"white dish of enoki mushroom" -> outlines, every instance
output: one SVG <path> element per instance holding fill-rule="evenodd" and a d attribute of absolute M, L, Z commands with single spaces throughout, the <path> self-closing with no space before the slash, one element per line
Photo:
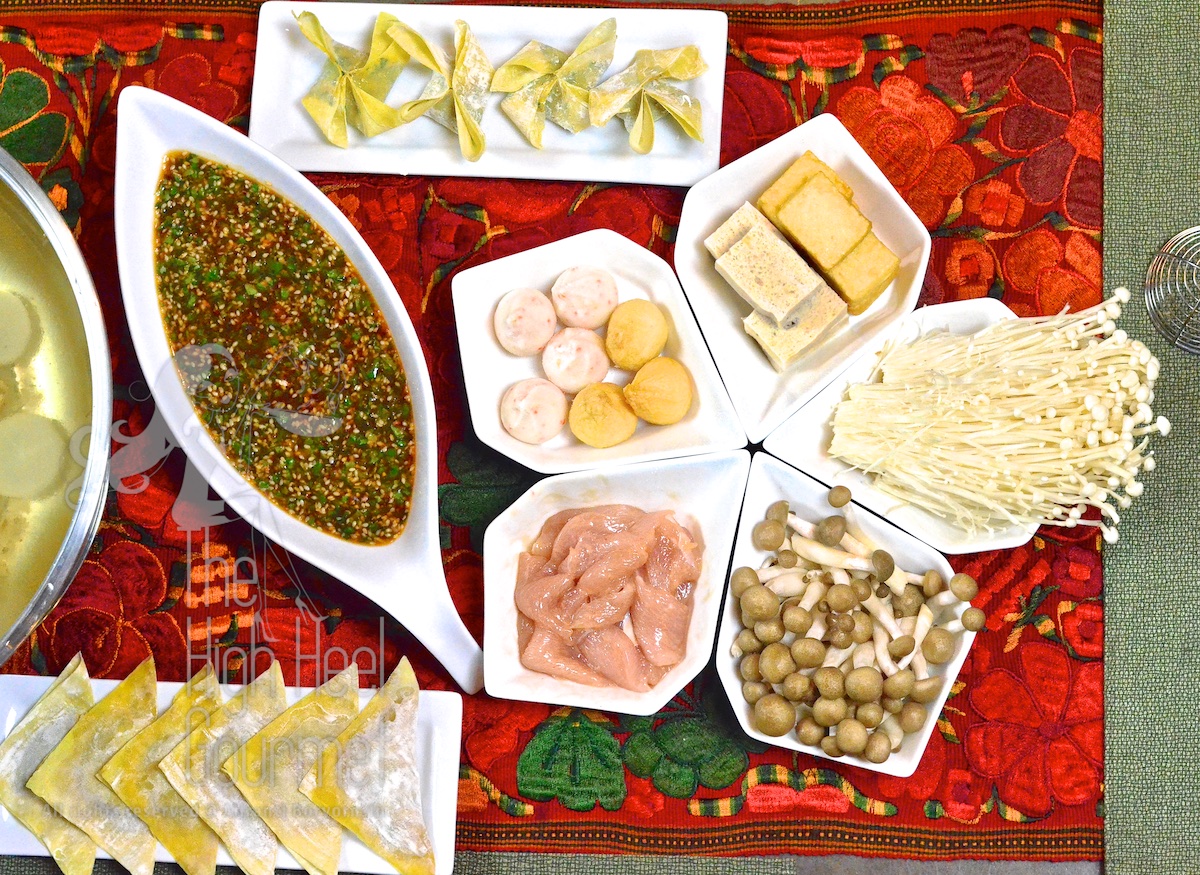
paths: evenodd
<path fill-rule="evenodd" d="M 930 306 L 916 311 L 780 427 L 763 443 L 766 450 L 828 484 L 848 486 L 859 503 L 946 554 L 1016 547 L 1029 541 L 1039 526 L 1096 526 L 1108 543 L 1116 540 L 1121 513 L 1144 489 L 1140 476 L 1155 469 L 1150 437 L 1169 433 L 1170 423 L 1150 409 L 1160 364 L 1146 346 L 1115 326 L 1129 292 L 1118 288 L 1110 299 L 1084 311 L 1021 320 L 998 300 L 982 299 Z"/>
<path fill-rule="evenodd" d="M 717 673 L 746 734 L 766 743 L 900 777 L 914 773 L 976 634 L 984 626 L 984 612 L 968 604 L 978 591 L 975 581 L 965 574 L 954 574 L 946 559 L 932 548 L 853 504 L 846 487 L 829 488 L 763 452 L 754 457 L 737 533 L 716 655 Z"/>

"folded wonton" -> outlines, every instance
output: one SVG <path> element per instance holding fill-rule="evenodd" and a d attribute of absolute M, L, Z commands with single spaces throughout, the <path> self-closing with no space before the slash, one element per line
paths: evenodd
<path fill-rule="evenodd" d="M 155 840 L 147 827 L 97 775 L 98 770 L 127 742 L 156 718 L 157 694 L 155 668 L 152 656 L 148 657 L 122 682 L 84 714 L 30 777 L 27 787 L 91 837 L 95 842 L 134 875 L 151 875 L 154 865 Z"/>
<path fill-rule="evenodd" d="M 461 154 L 470 161 L 477 161 L 483 153 L 486 143 L 480 124 L 486 104 L 494 68 L 466 23 L 460 20 L 455 22 L 455 56 L 452 63 L 438 46 L 429 44 L 421 35 L 402 22 L 396 22 L 387 31 L 400 48 L 414 60 L 431 71 L 432 75 L 420 97 L 399 107 L 403 122 L 407 122 L 427 113 L 431 119 L 457 133 Z"/>
<path fill-rule="evenodd" d="M 159 767 L 178 793 L 221 839 L 235 863 L 249 875 L 269 875 L 273 874 L 278 842 L 270 829 L 253 810 L 221 767 L 250 738 L 286 709 L 286 702 L 282 672 L 277 662 L 272 662 L 271 667 L 214 713 L 208 725 L 196 728 L 161 761 Z"/>
<path fill-rule="evenodd" d="M 99 775 L 131 810 L 146 823 L 152 833 L 188 875 L 214 875 L 219 839 L 174 789 L 158 767 L 161 760 L 195 729 L 208 723 L 221 704 L 221 694 L 211 666 L 206 665 L 204 669 L 188 681 L 179 691 L 166 711 L 124 745 L 100 770 Z"/>
<path fill-rule="evenodd" d="M 340 858 L 342 827 L 299 791 L 301 781 L 311 770 L 326 747 L 333 743 L 358 712 L 359 692 L 357 666 L 352 663 L 348 668 L 286 710 L 249 740 L 223 767 L 252 807 L 270 827 L 283 845 L 311 875 L 336 875 Z"/>
<path fill-rule="evenodd" d="M 410 665 L 406 657 L 368 703 L 325 751 L 299 787 L 303 793 L 380 856 L 406 875 L 433 875 L 434 856 L 422 815 L 420 778 L 415 760 L 418 684 Z"/>
<path fill-rule="evenodd" d="M 25 787 L 26 783 L 42 762 L 93 705 L 93 697 L 87 670 L 80 655 L 76 655 L 63 671 L 0 745 L 0 802 L 45 845 L 65 875 L 89 875 L 93 868 L 97 848 L 89 836 L 60 815 L 48 804 Z"/>
<path fill-rule="evenodd" d="M 334 41 L 321 25 L 313 13 L 305 11 L 296 16 L 302 33 L 329 58 L 317 81 L 301 102 L 329 142 L 344 148 L 348 146 L 347 123 L 369 138 L 402 123 L 401 111 L 389 107 L 384 101 L 408 60 L 408 55 L 386 32 L 398 21 L 394 16 L 382 12 L 376 19 L 369 50 L 364 52 Z"/>
<path fill-rule="evenodd" d="M 592 90 L 589 99 L 590 120 L 593 125 L 602 126 L 620 113 L 629 131 L 630 146 L 638 153 L 645 154 L 654 147 L 654 121 L 664 113 L 670 115 L 690 138 L 702 141 L 702 114 L 700 101 L 665 80 L 691 80 L 701 75 L 708 68 L 695 45 L 670 49 L 637 51 L 629 67 Z"/>
<path fill-rule="evenodd" d="M 578 133 L 590 125 L 588 94 L 611 64 L 616 40 L 616 19 L 610 18 L 593 29 L 569 56 L 561 51 L 532 40 L 511 59 L 495 71 L 490 90 L 510 94 L 501 103 L 501 108 L 533 146 L 541 149 L 545 119 L 549 120 L 570 133 Z"/>

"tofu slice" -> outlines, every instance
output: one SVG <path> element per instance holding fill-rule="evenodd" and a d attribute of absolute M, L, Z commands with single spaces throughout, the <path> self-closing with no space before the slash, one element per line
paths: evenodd
<path fill-rule="evenodd" d="M 716 261 L 716 270 L 743 299 L 778 327 L 786 327 L 806 303 L 809 296 L 824 283 L 820 277 L 791 246 L 774 232 L 757 225 L 751 228 Z"/>
<path fill-rule="evenodd" d="M 761 227 L 777 236 L 781 241 L 785 239 L 766 216 L 748 202 L 744 202 L 723 224 L 704 240 L 704 245 L 714 258 L 719 258 L 744 236 L 747 231 L 756 226 Z"/>
<path fill-rule="evenodd" d="M 784 203 L 815 175 L 822 174 L 828 177 L 838 189 L 846 200 L 853 201 L 853 191 L 833 170 L 813 153 L 809 150 L 793 162 L 788 168 L 757 200 L 757 208 L 771 221 L 777 221 L 779 212 Z"/>
<path fill-rule="evenodd" d="M 802 318 L 791 328 L 783 329 L 773 324 L 759 312 L 753 312 L 742 321 L 744 329 L 760 346 L 775 369 L 781 373 L 803 356 L 824 336 L 848 318 L 846 305 L 829 287 L 822 284 Z"/>
<path fill-rule="evenodd" d="M 839 263 L 871 230 L 871 224 L 824 174 L 816 174 L 782 205 L 776 224 L 812 261 L 819 270 L 827 272 Z"/>
<path fill-rule="evenodd" d="M 859 315 L 868 309 L 897 275 L 900 263 L 899 258 L 886 247 L 873 232 L 869 232 L 851 252 L 828 273 L 829 281 L 847 303 L 850 315 Z"/>

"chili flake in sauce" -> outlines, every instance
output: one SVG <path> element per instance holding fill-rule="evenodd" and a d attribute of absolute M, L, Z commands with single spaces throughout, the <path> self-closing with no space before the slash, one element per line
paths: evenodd
<path fill-rule="evenodd" d="M 409 388 L 394 342 L 369 290 L 339 245 L 301 210 L 267 186 L 227 166 L 188 152 L 168 155 L 156 193 L 156 267 L 161 311 L 176 361 L 200 418 L 235 468 L 274 503 L 315 528 L 353 542 L 370 544 L 391 542 L 401 534 L 411 505 L 416 450 Z"/>

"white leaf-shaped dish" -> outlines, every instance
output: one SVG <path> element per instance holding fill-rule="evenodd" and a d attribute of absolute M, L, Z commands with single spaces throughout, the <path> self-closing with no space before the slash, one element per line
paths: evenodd
<path fill-rule="evenodd" d="M 731 388 L 735 407 L 751 442 L 759 442 L 843 369 L 882 332 L 915 308 L 932 247 L 929 233 L 880 170 L 844 126 L 832 114 L 823 114 L 721 169 L 692 187 L 684 201 L 674 255 L 675 268 L 726 385 Z M 850 318 L 784 373 L 776 372 L 755 341 L 746 334 L 741 322 L 751 309 L 716 272 L 714 260 L 702 242 L 746 201 L 753 203 L 801 154 L 810 150 L 826 163 L 853 189 L 855 201 L 881 241 L 902 260 L 898 276 L 865 313 Z"/>
<path fill-rule="evenodd" d="M 475 693 L 482 685 L 482 652 L 458 616 L 449 594 L 442 565 L 437 514 L 437 463 L 435 413 L 426 362 L 410 319 L 384 269 L 348 220 L 315 186 L 275 156 L 236 131 L 171 98 L 145 88 L 133 87 L 123 90 L 119 105 L 115 213 L 118 260 L 125 310 L 138 358 L 162 416 L 192 464 L 234 511 L 275 542 L 353 587 L 405 625 L 441 662 L 466 692 Z M 269 186 L 308 214 L 341 246 L 371 291 L 395 341 L 410 387 L 417 453 L 411 511 L 404 532 L 394 542 L 380 546 L 362 546 L 319 532 L 272 504 L 235 471 L 197 417 L 174 366 L 160 312 L 154 268 L 154 198 L 165 156 L 175 151 L 190 151 L 230 166 Z"/>
<path fill-rule="evenodd" d="M 742 448 L 747 439 L 680 285 L 669 265 L 655 254 L 610 229 L 597 229 L 502 258 L 458 273 L 452 283 L 456 322 L 468 401 L 475 432 L 483 443 L 541 473 L 556 473 Z M 500 400 L 507 388 L 521 379 L 544 376 L 538 355 L 520 358 L 505 351 L 496 339 L 493 323 L 497 302 L 511 289 L 528 286 L 548 293 L 556 278 L 566 269 L 580 265 L 604 268 L 616 278 L 620 302 L 640 297 L 658 304 L 667 316 L 671 331 L 663 354 L 677 359 L 691 371 L 695 396 L 690 411 L 680 422 L 665 427 L 640 423 L 633 437 L 615 446 L 598 450 L 577 440 L 566 426 L 556 437 L 539 446 L 523 443 L 506 432 L 500 423 Z M 632 372 L 611 368 L 605 380 L 625 386 L 633 377 Z"/>
<path fill-rule="evenodd" d="M 774 501 L 787 500 L 793 513 L 814 523 L 836 511 L 826 502 L 829 488 L 765 453 L 758 453 L 752 462 L 732 556 L 732 567 L 748 566 L 758 568 L 768 554 L 752 545 L 751 530 Z M 752 724 L 752 708 L 743 698 L 739 661 L 729 650 L 742 626 L 738 601 L 730 596 L 726 601 L 716 642 L 716 670 L 743 731 L 764 743 L 829 759 L 820 747 L 802 744 L 793 732 L 776 738 L 757 731 Z M 963 632 L 952 660 L 941 666 L 930 665 L 930 675 L 945 677 L 939 698 L 927 705 L 928 717 L 920 731 L 906 736 L 899 750 L 881 764 L 874 764 L 862 757 L 842 757 L 839 762 L 898 777 L 908 777 L 916 770 L 951 688 L 966 659 L 976 633 Z M 873 541 L 891 553 L 898 567 L 919 573 L 935 569 L 948 581 L 954 572 L 942 554 L 890 524 L 851 504 L 841 511 L 854 520 Z M 966 608 L 960 602 L 959 613 Z"/>
<path fill-rule="evenodd" d="M 957 554 L 1017 547 L 1029 541 L 1037 529 L 1036 525 L 1024 526 L 1010 525 L 990 533 L 982 532 L 971 535 L 948 521 L 876 489 L 870 476 L 829 455 L 834 411 L 849 385 L 867 380 L 878 361 L 878 354 L 889 339 L 913 339 L 933 331 L 946 331 L 956 334 L 973 333 L 999 321 L 1016 318 L 1015 314 L 1001 302 L 990 298 L 935 305 L 919 309 L 881 336 L 848 368 L 770 435 L 764 443 L 765 450 L 828 485 L 844 485 L 850 488 L 854 501 L 944 553 Z M 882 413 L 881 426 L 886 428 L 886 413 Z"/>
<path fill-rule="evenodd" d="M 737 514 L 750 465 L 749 452 L 737 451 L 559 475 L 540 481 L 493 521 L 486 531 L 484 547 L 485 605 L 485 675 L 487 692 L 494 697 L 564 705 L 638 715 L 654 714 L 707 665 L 719 614 Z M 673 509 L 679 522 L 689 528 L 703 549 L 701 572 L 694 591 L 694 604 L 685 657 L 647 692 L 634 692 L 616 687 L 593 687 L 532 671 L 521 665 L 517 642 L 517 611 L 514 598 L 518 558 L 536 537 L 546 519 L 558 511 L 612 503 L 630 504 L 647 511 Z"/>

